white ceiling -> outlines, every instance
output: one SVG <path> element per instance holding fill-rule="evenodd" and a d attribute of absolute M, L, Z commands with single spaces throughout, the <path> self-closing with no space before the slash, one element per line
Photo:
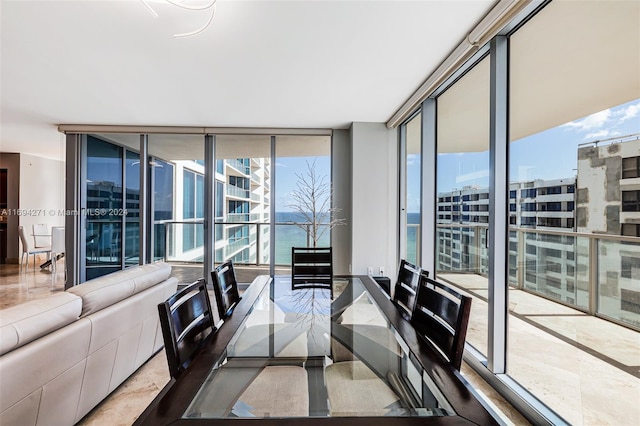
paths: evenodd
<path fill-rule="evenodd" d="M 0 0 L 1 53 L 1 106 L 0 151 L 28 153 L 62 159 L 65 139 L 57 131 L 57 124 L 145 125 L 239 127 L 347 128 L 352 121 L 385 122 L 495 4 L 494 0 L 354 1 L 262 1 L 218 0 L 215 20 L 206 31 L 192 38 L 173 39 L 172 34 L 194 30 L 207 21 L 207 12 L 183 11 L 160 0 L 150 1 L 159 16 L 155 20 L 140 1 L 16 1 Z"/>

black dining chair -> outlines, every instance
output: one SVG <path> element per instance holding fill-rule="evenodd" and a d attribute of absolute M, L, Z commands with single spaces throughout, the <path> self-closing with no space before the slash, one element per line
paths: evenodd
<path fill-rule="evenodd" d="M 332 251 L 332 247 L 292 247 L 292 289 L 303 288 L 317 287 L 324 288 L 332 288 L 333 272 Z"/>
<path fill-rule="evenodd" d="M 413 313 L 416 301 L 416 296 L 421 272 L 420 268 L 403 259 L 402 258 L 399 268 L 397 281 L 394 288 L 393 301 L 400 310 L 405 319 L 410 320 Z"/>
<path fill-rule="evenodd" d="M 168 364 L 171 377 L 176 378 L 180 376 L 197 355 L 198 351 L 202 348 L 209 338 L 216 330 L 213 314 L 205 280 L 201 279 L 177 292 L 164 302 L 158 305 L 159 316 Z"/>
<path fill-rule="evenodd" d="M 231 260 L 227 260 L 216 268 L 211 272 L 218 311 L 221 319 L 227 318 L 232 314 L 233 310 L 241 298 L 239 294 L 238 285 L 233 264 Z"/>
<path fill-rule="evenodd" d="M 448 286 L 428 278 L 423 272 L 420 277 L 416 304 L 411 322 L 414 328 L 422 338 L 436 346 L 445 356 L 453 367 L 460 371 L 470 313 L 472 298 L 462 294 Z"/>

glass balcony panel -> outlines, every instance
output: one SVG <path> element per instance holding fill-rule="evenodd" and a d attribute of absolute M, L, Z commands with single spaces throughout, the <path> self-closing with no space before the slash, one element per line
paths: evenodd
<path fill-rule="evenodd" d="M 165 253 L 167 253 L 165 261 L 172 262 L 197 263 L 202 263 L 204 254 L 204 226 L 203 222 L 166 222 L 162 224 L 164 227 L 163 235 L 165 235 Z"/>
<path fill-rule="evenodd" d="M 600 240 L 598 244 L 598 313 L 630 325 L 640 328 L 640 239 L 636 242 L 629 242 Z"/>

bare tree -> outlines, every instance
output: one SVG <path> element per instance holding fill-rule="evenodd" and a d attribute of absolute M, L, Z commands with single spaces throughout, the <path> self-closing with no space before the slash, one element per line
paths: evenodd
<path fill-rule="evenodd" d="M 307 169 L 305 173 L 296 173 L 297 180 L 296 187 L 290 194 L 294 201 L 292 204 L 287 205 L 302 216 L 305 222 L 295 222 L 294 224 L 307 232 L 314 247 L 317 247 L 318 243 L 323 235 L 336 226 L 346 224 L 345 219 L 335 217 L 335 213 L 342 209 L 331 207 L 332 191 L 331 183 L 327 181 L 327 175 L 319 176 L 316 170 L 316 161 L 314 160 L 312 164 L 307 161 Z"/>

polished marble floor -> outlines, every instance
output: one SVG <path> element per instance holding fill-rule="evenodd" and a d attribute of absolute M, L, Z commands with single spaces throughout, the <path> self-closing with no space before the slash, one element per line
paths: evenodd
<path fill-rule="evenodd" d="M 540 399 L 572 425 L 611 425 L 630 426 L 640 425 L 640 333 L 630 329 L 521 290 L 509 288 L 508 344 L 507 371 L 509 376 Z M 438 274 L 439 279 L 448 281 L 467 291 L 474 298 L 467 337 L 467 342 L 483 353 L 487 354 L 488 329 L 487 278 L 473 274 Z"/>
<path fill-rule="evenodd" d="M 170 380 L 164 352 L 160 351 L 80 421 L 77 425 L 110 426 L 131 425 L 135 420 Z M 49 270 L 31 269 L 27 272 L 20 272 L 17 265 L 0 265 L 0 309 L 2 309 L 32 300 L 45 297 L 53 293 L 65 290 L 63 273 L 53 274 Z M 462 374 L 485 398 L 488 404 L 501 414 L 505 424 L 528 425 L 527 421 L 467 365 L 463 363 Z M 181 271 L 186 281 L 190 280 L 195 272 Z"/>
<path fill-rule="evenodd" d="M 30 263 L 28 272 L 22 272 L 17 264 L 0 264 L 0 309 L 2 309 L 22 303 L 30 300 L 42 298 L 56 292 L 64 291 L 64 272 L 62 272 L 62 260 L 58 261 L 60 266 L 57 273 L 53 273 L 50 269 L 40 269 L 38 265 L 46 259 L 42 256 L 36 262 L 36 269 L 33 268 L 33 263 Z"/>

